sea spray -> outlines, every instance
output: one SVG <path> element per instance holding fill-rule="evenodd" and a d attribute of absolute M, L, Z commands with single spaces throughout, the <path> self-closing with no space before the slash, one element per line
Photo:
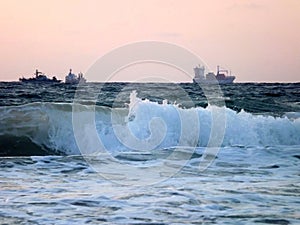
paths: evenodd
<path fill-rule="evenodd" d="M 166 104 L 166 101 L 162 104 L 139 98 L 133 92 L 129 105 L 122 108 L 113 108 L 102 106 L 94 106 L 85 105 L 85 113 L 91 115 L 95 114 L 95 122 L 98 135 L 107 150 L 112 153 L 116 153 L 120 151 L 133 151 L 132 146 L 137 143 L 132 143 L 132 140 L 126 141 L 120 137 L 120 133 L 116 132 L 116 127 L 129 129 L 131 133 L 136 140 L 143 141 L 145 149 L 161 149 L 173 147 L 179 145 L 205 147 L 208 143 L 211 130 L 211 113 L 214 106 L 209 106 L 205 108 L 199 107 L 185 109 L 175 104 Z M 54 154 L 80 154 L 74 136 L 72 122 L 72 103 L 55 103 L 34 103 L 18 106 L 10 106 L 0 107 L 0 138 L 9 137 L 13 142 L 18 142 L 22 141 L 24 137 L 31 141 L 42 149 L 50 151 Z M 226 128 L 224 137 L 222 142 L 222 146 L 249 146 L 296 145 L 300 145 L 300 118 L 295 114 L 287 114 L 290 116 L 276 117 L 265 115 L 256 115 L 243 111 L 237 112 L 225 107 L 226 117 Z M 193 143 L 194 137 L 180 141 L 182 134 L 182 118 L 192 126 L 197 123 L 188 120 L 196 113 L 198 115 L 199 125 L 199 132 L 198 143 Z M 22 154 L 22 149 L 13 149 L 21 154 Z M 150 133 L 156 130 L 162 131 L 156 134 Z M 5 146 L 1 145 L 1 148 L 7 148 L 10 146 Z M 153 138 L 159 138 L 153 143 Z M 87 128 L 87 132 L 92 128 Z M 156 129 L 158 125 L 160 129 Z"/>

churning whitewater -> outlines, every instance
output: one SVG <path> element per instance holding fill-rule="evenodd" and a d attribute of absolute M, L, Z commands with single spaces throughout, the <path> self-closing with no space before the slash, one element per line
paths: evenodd
<path fill-rule="evenodd" d="M 288 84 L 267 84 L 257 83 L 221 85 L 223 96 L 214 95 L 216 86 L 208 86 L 205 93 L 212 93 L 212 97 L 207 97 L 199 85 L 192 83 L 175 84 L 159 83 L 86 83 L 81 86 L 62 84 L 42 84 L 11 82 L 0 82 L 0 193 L 0 224 L 7 224 L 88 224 L 265 224 L 299 224 L 299 200 L 300 96 L 300 83 Z M 83 98 L 76 98 L 78 92 Z"/>
<path fill-rule="evenodd" d="M 251 146 L 300 145 L 300 118 L 299 113 L 288 113 L 279 118 L 269 115 L 257 115 L 243 111 L 237 112 L 226 107 L 222 108 L 217 106 L 183 108 L 176 104 L 166 102 L 158 103 L 136 97 L 137 93 L 132 91 L 128 106 L 121 108 L 85 105 L 83 115 L 89 117 L 94 117 L 97 132 L 101 141 L 107 150 L 112 153 L 135 150 L 130 148 L 136 144 L 124 144 L 123 140 L 133 136 L 139 140 L 150 142 L 157 132 L 161 140 L 152 147 L 156 150 L 177 146 L 188 147 L 206 147 L 210 137 L 212 122 L 212 109 L 220 114 L 225 113 L 226 128 L 221 146 Z M 81 154 L 77 146 L 73 131 L 72 119 L 73 113 L 72 109 L 73 103 L 39 102 L 16 106 L 1 106 L 0 111 L 0 138 L 2 145 L 1 155 L 31 155 L 23 149 L 29 145 L 36 151 L 31 154 L 59 154 L 76 155 Z M 191 130 L 199 131 L 194 144 L 195 136 L 182 134 L 183 122 L 193 126 L 199 126 Z M 115 129 L 119 126 L 128 131 L 123 138 L 119 136 Z M 159 123 L 163 126 L 150 129 L 154 118 L 159 118 Z M 87 136 L 90 129 L 94 127 L 86 127 Z M 184 136 L 184 141 L 179 139 Z M 193 115 L 197 115 L 196 119 Z"/>

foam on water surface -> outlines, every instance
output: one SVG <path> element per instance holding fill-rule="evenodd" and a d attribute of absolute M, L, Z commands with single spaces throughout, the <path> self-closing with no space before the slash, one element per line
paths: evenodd
<path fill-rule="evenodd" d="M 99 138 L 107 150 L 113 153 L 121 151 L 144 150 L 154 150 L 173 147 L 179 145 L 185 147 L 203 147 L 207 146 L 211 133 L 212 119 L 212 112 L 221 113 L 225 112 L 225 132 L 221 146 L 251 146 L 300 145 L 300 119 L 298 113 L 288 113 L 282 117 L 274 117 L 270 115 L 256 115 L 244 111 L 238 112 L 225 108 L 214 106 L 190 108 L 186 109 L 174 104 L 169 104 L 166 100 L 161 104 L 137 97 L 135 92 L 132 92 L 129 107 L 115 108 L 86 105 L 80 107 L 81 112 L 72 112 L 73 103 L 34 103 L 18 106 L 6 106 L 0 108 L 0 137 L 8 143 L 19 142 L 26 139 L 42 149 L 49 150 L 53 153 L 74 154 L 80 154 L 74 135 L 72 121 L 72 113 L 80 113 L 81 118 L 95 118 L 95 127 L 84 123 L 82 129 L 87 137 L 91 130 L 96 128 L 97 133 Z M 23 149 L 15 149 L 21 156 Z M 10 148 L 2 144 L 1 149 Z M 188 129 L 183 128 L 188 123 Z M 199 136 L 194 136 L 197 131 Z M 18 148 L 23 148 L 21 143 Z"/>

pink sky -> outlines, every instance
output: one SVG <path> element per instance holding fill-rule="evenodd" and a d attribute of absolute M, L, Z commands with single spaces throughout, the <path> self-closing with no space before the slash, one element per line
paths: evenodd
<path fill-rule="evenodd" d="M 0 42 L 0 79 L 5 81 L 16 80 L 21 76 L 32 76 L 36 67 L 49 75 L 55 75 L 62 80 L 70 68 L 77 72 L 85 72 L 102 55 L 119 46 L 136 41 L 151 40 L 164 41 L 180 45 L 196 53 L 213 69 L 219 64 L 232 70 L 237 77 L 237 82 L 255 81 L 259 82 L 264 81 L 271 82 L 275 81 L 292 82 L 300 81 L 300 0 L 196 0 L 192 1 L 166 0 L 145 0 L 107 1 L 93 0 L 83 1 L 79 0 L 49 1 L 28 0 L 24 1 L 10 0 L 0 0 Z M 188 81 L 184 77 L 177 81 Z"/>

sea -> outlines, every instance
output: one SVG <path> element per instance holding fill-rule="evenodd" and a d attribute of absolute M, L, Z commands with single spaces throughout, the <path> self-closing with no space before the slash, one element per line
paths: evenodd
<path fill-rule="evenodd" d="M 225 85 L 200 85 L 193 83 L 89 83 L 76 85 L 10 82 L 0 82 L 0 224 L 284 224 L 300 224 L 300 83 L 237 83 Z"/>

